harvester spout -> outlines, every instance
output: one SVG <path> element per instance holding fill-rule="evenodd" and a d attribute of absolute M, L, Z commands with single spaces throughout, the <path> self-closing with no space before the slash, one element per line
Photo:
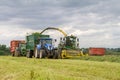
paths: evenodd
<path fill-rule="evenodd" d="M 56 30 L 60 32 L 66 37 L 67 35 L 64 31 L 58 28 L 50 27 L 49 27 L 45 29 L 39 34 L 41 34 L 47 30 L 52 29 L 52 30 Z"/>

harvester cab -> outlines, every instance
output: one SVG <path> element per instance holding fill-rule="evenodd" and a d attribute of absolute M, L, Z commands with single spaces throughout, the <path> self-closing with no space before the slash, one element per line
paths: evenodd
<path fill-rule="evenodd" d="M 65 58 L 78 57 L 82 55 L 80 50 L 79 47 L 79 40 L 76 36 L 70 35 L 72 36 L 66 36 L 62 38 L 60 38 L 60 42 L 58 46 L 59 50 L 59 51 L 61 54 L 61 58 Z"/>
<path fill-rule="evenodd" d="M 79 48 L 79 40 L 76 36 L 70 35 L 72 36 L 67 36 L 63 38 L 60 38 L 60 42 L 59 47 L 67 49 L 75 49 Z"/>

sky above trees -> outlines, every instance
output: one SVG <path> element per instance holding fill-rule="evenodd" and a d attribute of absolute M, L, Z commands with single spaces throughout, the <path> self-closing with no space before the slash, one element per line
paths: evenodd
<path fill-rule="evenodd" d="M 80 47 L 120 47 L 120 4 L 119 6 L 120 1 L 118 0 L 0 0 L 0 44 L 5 44 L 9 46 L 9 42 L 14 39 L 25 39 L 25 37 L 27 33 L 38 32 L 48 27 L 55 27 L 59 28 L 63 30 L 69 35 L 76 35 L 80 40 Z M 58 38 L 64 35 L 56 31 L 50 30 L 51 31 L 46 31 L 46 34 L 50 34 L 53 38 Z"/>

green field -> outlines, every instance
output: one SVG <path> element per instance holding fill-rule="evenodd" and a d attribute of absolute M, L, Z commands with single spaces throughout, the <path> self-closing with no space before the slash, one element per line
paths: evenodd
<path fill-rule="evenodd" d="M 83 58 L 87 60 L 73 59 L 34 59 L 36 58 L 29 59 L 25 57 L 21 57 L 17 58 L 18 57 L 4 56 L 0 56 L 0 80 L 120 80 L 120 63 L 118 62 L 108 62 L 107 60 L 101 61 L 103 62 L 95 61 L 89 61 L 89 57 L 85 58 Z M 105 57 L 106 59 L 108 58 L 106 57 Z"/>

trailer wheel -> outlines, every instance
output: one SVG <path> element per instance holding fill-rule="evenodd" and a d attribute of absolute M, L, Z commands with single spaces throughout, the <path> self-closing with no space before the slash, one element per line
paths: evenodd
<path fill-rule="evenodd" d="M 10 54 L 13 56 L 11 57 L 14 57 L 14 53 Z"/>
<path fill-rule="evenodd" d="M 32 58 L 32 54 L 31 51 L 28 51 L 26 56 L 28 57 L 26 58 Z"/>
<path fill-rule="evenodd" d="M 29 52 L 27 52 L 26 57 L 29 58 Z"/>
<path fill-rule="evenodd" d="M 15 49 L 15 54 L 13 54 L 17 57 L 21 56 L 20 55 L 20 51 L 16 50 Z"/>
<path fill-rule="evenodd" d="M 39 58 L 40 56 L 39 57 L 40 53 L 40 49 L 39 51 L 36 47 L 35 50 L 35 58 Z"/>

